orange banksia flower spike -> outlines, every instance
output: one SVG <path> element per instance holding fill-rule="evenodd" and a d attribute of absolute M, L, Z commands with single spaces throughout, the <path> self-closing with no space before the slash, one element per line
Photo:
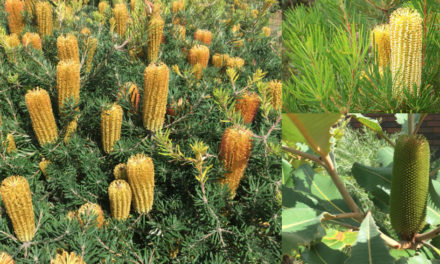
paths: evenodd
<path fill-rule="evenodd" d="M 71 60 L 78 63 L 80 62 L 78 44 L 77 38 L 72 34 L 68 34 L 65 36 L 59 36 L 57 40 L 57 44 L 58 54 L 60 61 L 67 60 Z"/>
<path fill-rule="evenodd" d="M 76 254 L 77 253 L 71 252 L 69 253 L 63 250 L 64 251 L 60 254 L 57 254 L 54 259 L 53 258 L 50 262 L 50 264 L 86 264 L 81 256 Z"/>
<path fill-rule="evenodd" d="M 49 2 L 37 2 L 35 7 L 38 27 L 40 36 L 43 37 L 47 35 L 51 35 L 53 30 L 53 25 L 52 8 Z"/>
<path fill-rule="evenodd" d="M 209 46 L 211 44 L 212 38 L 212 33 L 210 31 L 206 30 L 198 29 L 195 33 L 194 37 L 195 37 L 196 40 L 198 40 L 204 44 Z"/>
<path fill-rule="evenodd" d="M 4 7 L 7 14 L 9 29 L 11 33 L 20 34 L 24 28 L 25 22 L 23 14 L 24 8 L 24 3 L 20 0 L 6 0 Z"/>
<path fill-rule="evenodd" d="M 77 104 L 79 103 L 80 97 L 80 63 L 72 60 L 63 60 L 58 63 L 57 68 L 57 81 L 58 103 L 60 113 L 65 103 L 64 101 L 69 98 L 73 98 Z"/>
<path fill-rule="evenodd" d="M 271 103 L 273 108 L 277 110 L 281 110 L 282 104 L 282 85 L 281 81 L 277 80 L 273 80 L 268 83 L 268 88 L 271 95 L 272 99 Z"/>
<path fill-rule="evenodd" d="M 188 59 L 190 64 L 194 66 L 195 65 L 198 63 L 202 65 L 203 69 L 207 67 L 210 55 L 209 52 L 210 54 L 209 48 L 203 45 L 196 45 L 190 49 Z"/>
<path fill-rule="evenodd" d="M 255 93 L 246 93 L 239 98 L 238 98 L 235 106 L 235 110 L 241 112 L 241 115 L 245 124 L 249 124 L 252 123 L 258 110 L 260 104 L 260 100 L 257 94 Z"/>
<path fill-rule="evenodd" d="M 126 5 L 122 3 L 118 4 L 116 4 L 113 11 L 116 25 L 116 30 L 117 34 L 121 37 L 125 36 L 126 28 L 127 30 L 128 15 L 128 11 Z"/>
<path fill-rule="evenodd" d="M 40 36 L 36 33 L 26 32 L 22 37 L 22 43 L 24 47 L 33 46 L 31 47 L 38 50 L 42 50 L 42 45 Z"/>

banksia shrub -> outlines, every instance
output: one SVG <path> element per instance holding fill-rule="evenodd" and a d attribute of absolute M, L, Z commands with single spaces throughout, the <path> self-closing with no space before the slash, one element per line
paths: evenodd
<path fill-rule="evenodd" d="M 39 143 L 42 146 L 47 143 L 51 143 L 58 139 L 58 135 L 57 128 L 54 117 L 51 104 L 49 94 L 43 89 L 37 88 L 33 90 L 29 90 L 26 94 L 25 99 L 32 123 L 33 129 L 35 133 Z"/>
<path fill-rule="evenodd" d="M 8 133 L 6 137 L 6 143 L 7 147 L 6 149 L 7 153 L 11 153 L 17 151 L 15 142 L 14 137 L 12 134 Z"/>
<path fill-rule="evenodd" d="M 117 104 L 113 104 L 109 109 L 104 109 L 101 114 L 101 126 L 102 142 L 103 148 L 106 153 L 110 153 L 113 150 L 115 142 L 120 139 L 122 122 L 123 116 L 123 111 L 121 107 Z"/>
<path fill-rule="evenodd" d="M 11 33 L 20 34 L 24 28 L 25 22 L 22 12 L 24 11 L 24 3 L 20 0 L 6 0 L 4 8 L 8 16 L 8 23 L 9 29 Z"/>
<path fill-rule="evenodd" d="M 429 182 L 430 154 L 429 144 L 425 137 L 421 135 L 402 135 L 397 140 L 394 151 L 390 199 L 390 217 L 392 226 L 402 239 L 408 241 L 412 240 L 413 236 L 424 227 L 425 221 Z"/>
<path fill-rule="evenodd" d="M 251 132 L 247 130 L 237 127 L 232 127 L 226 129 L 223 134 L 221 141 L 220 148 L 220 159 L 223 161 L 226 171 L 224 175 L 224 179 L 219 180 L 223 185 L 227 184 L 232 198 L 234 197 L 240 181 L 244 174 L 250 155 L 252 147 L 252 143 Z"/>
<path fill-rule="evenodd" d="M 200 80 L 202 78 L 203 72 L 203 67 L 200 63 L 196 63 L 198 64 L 194 65 L 192 71 L 193 73 L 196 78 L 196 79 Z"/>
<path fill-rule="evenodd" d="M 78 220 L 83 227 L 92 224 L 99 228 L 103 225 L 104 221 L 104 214 L 102 209 L 98 204 L 89 202 L 81 206 L 77 213 L 77 216 Z"/>
<path fill-rule="evenodd" d="M 267 37 L 269 37 L 271 33 L 271 31 L 270 27 L 263 27 L 262 29 L 262 33 Z"/>
<path fill-rule="evenodd" d="M 4 252 L 0 252 L 0 264 L 15 264 L 14 260 L 13 259 L 8 253 Z"/>
<path fill-rule="evenodd" d="M 17 34 L 13 34 L 6 36 L 6 41 L 5 39 L 6 44 L 8 47 L 9 48 L 14 48 L 19 46 L 20 45 L 20 41 Z"/>
<path fill-rule="evenodd" d="M 159 14 L 153 16 L 149 23 L 148 30 L 148 59 L 150 62 L 154 62 L 158 57 L 160 44 L 162 41 L 164 26 L 164 21 Z"/>
<path fill-rule="evenodd" d="M 57 68 L 57 82 L 58 104 L 60 113 L 64 105 L 64 101 L 67 99 L 72 98 L 74 99 L 76 103 L 79 103 L 80 97 L 80 65 L 77 61 L 69 60 L 65 61 L 63 60 L 58 63 Z"/>
<path fill-rule="evenodd" d="M 53 27 L 52 8 L 49 2 L 37 2 L 35 7 L 36 11 L 37 23 L 39 31 L 40 36 L 43 37 L 47 35 L 51 35 L 52 33 Z"/>
<path fill-rule="evenodd" d="M 34 214 L 30 189 L 28 182 L 25 177 L 19 176 L 11 176 L 3 179 L 0 189 L 1 198 L 5 206 L 7 213 L 11 220 L 16 237 L 23 242 L 31 241 L 35 234 L 35 229 Z"/>
<path fill-rule="evenodd" d="M 206 45 L 210 45 L 212 40 L 212 33 L 210 31 L 206 30 L 198 29 L 195 33 L 194 38 L 199 41 Z"/>
<path fill-rule="evenodd" d="M 418 12 L 409 8 L 400 8 L 393 12 L 390 18 L 390 29 L 391 33 L 390 37 L 391 47 L 391 70 L 393 78 L 393 89 L 396 95 L 400 94 L 403 88 L 405 88 L 410 90 L 412 94 L 418 94 L 421 83 L 422 65 L 422 39 L 423 31 L 422 22 L 423 20 Z M 416 92 L 413 89 L 415 84 L 417 88 Z"/>
<path fill-rule="evenodd" d="M 390 30 L 389 25 L 377 25 L 372 31 L 370 37 L 371 46 L 372 46 L 379 65 L 380 67 L 384 67 L 387 66 L 390 60 L 390 55 L 391 51 L 390 46 Z"/>
<path fill-rule="evenodd" d="M 125 163 L 121 163 L 116 165 L 113 171 L 113 173 L 115 180 L 123 180 L 128 181 L 127 174 L 127 170 L 126 165 Z"/>
<path fill-rule="evenodd" d="M 98 40 L 95 38 L 89 38 L 87 44 L 87 53 L 85 65 L 86 73 L 90 73 L 95 52 L 98 44 Z"/>
<path fill-rule="evenodd" d="M 46 180 L 49 179 L 48 175 L 46 170 L 49 165 L 50 164 L 52 163 L 48 160 L 43 159 L 39 164 L 39 168 L 42 173 L 46 179 Z"/>
<path fill-rule="evenodd" d="M 86 264 L 82 258 L 82 257 L 73 252 L 69 253 L 63 250 L 64 251 L 60 254 L 57 254 L 54 259 L 53 258 L 50 262 L 50 264 Z"/>
<path fill-rule="evenodd" d="M 35 5 L 37 1 L 35 0 L 24 0 L 25 9 L 28 14 L 32 17 L 34 16 L 35 12 Z"/>
<path fill-rule="evenodd" d="M 186 34 L 186 27 L 181 25 L 175 25 L 174 28 L 174 35 L 176 39 L 185 40 Z"/>
<path fill-rule="evenodd" d="M 277 110 L 281 110 L 282 104 L 282 85 L 281 81 L 275 80 L 268 82 L 268 89 L 271 95 L 272 99 L 271 103 L 273 108 Z"/>
<path fill-rule="evenodd" d="M 169 77 L 169 70 L 167 66 L 163 63 L 158 64 L 152 63 L 144 70 L 144 89 L 142 110 L 143 120 L 143 124 L 145 128 L 152 131 L 156 131 L 162 129 L 165 117 L 167 100 L 168 95 Z"/>
<path fill-rule="evenodd" d="M 62 36 L 62 35 L 57 38 L 57 42 L 58 56 L 61 62 L 62 61 L 67 60 L 71 60 L 78 63 L 80 62 L 78 44 L 77 38 L 72 34 L 67 34 L 66 36 Z"/>
<path fill-rule="evenodd" d="M 244 66 L 245 62 L 242 58 L 238 57 L 231 57 L 226 59 L 226 66 L 231 68 L 235 68 L 239 69 Z"/>
<path fill-rule="evenodd" d="M 178 11 L 183 10 L 184 6 L 184 1 L 182 0 L 178 0 L 180 1 L 174 1 L 173 0 L 171 9 L 172 13 L 178 13 Z"/>
<path fill-rule="evenodd" d="M 241 112 L 241 115 L 245 124 L 247 124 L 252 123 L 257 112 L 260 104 L 260 100 L 257 94 L 255 93 L 246 93 L 240 97 L 237 101 L 235 105 L 235 110 Z"/>
<path fill-rule="evenodd" d="M 221 68 L 226 65 L 227 60 L 230 58 L 228 54 L 214 54 L 212 57 L 212 63 L 214 67 Z"/>
<path fill-rule="evenodd" d="M 124 180 L 115 180 L 111 182 L 108 188 L 108 192 L 109 196 L 111 213 L 112 213 L 112 217 L 118 220 L 123 220 L 127 219 L 129 215 L 132 197 L 132 192 L 129 184 Z"/>
<path fill-rule="evenodd" d="M 22 37 L 22 43 L 24 47 L 28 47 L 30 44 L 34 49 L 41 50 L 42 50 L 42 45 L 40 36 L 36 33 L 26 32 Z"/>
<path fill-rule="evenodd" d="M 190 49 L 188 57 L 189 63 L 194 66 L 195 65 L 198 63 L 200 64 L 205 68 L 207 67 L 210 55 L 209 52 L 210 54 L 209 48 L 203 45 L 196 45 Z"/>
<path fill-rule="evenodd" d="M 128 160 L 127 165 L 127 171 L 128 181 L 132 190 L 133 196 L 133 206 L 137 213 L 143 214 L 149 212 L 152 208 L 154 197 L 154 187 L 155 183 L 154 176 L 154 166 L 153 162 L 151 158 L 143 154 L 132 155 Z"/>
<path fill-rule="evenodd" d="M 125 4 L 121 3 L 122 4 L 116 4 L 113 10 L 115 21 L 116 27 L 116 31 L 119 36 L 122 37 L 124 36 L 127 28 L 128 14 L 127 8 Z"/>

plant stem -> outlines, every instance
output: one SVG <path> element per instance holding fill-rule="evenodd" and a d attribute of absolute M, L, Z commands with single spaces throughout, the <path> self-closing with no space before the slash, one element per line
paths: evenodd
<path fill-rule="evenodd" d="M 333 215 L 334 214 L 326 213 L 325 212 L 324 217 L 322 221 L 328 220 L 341 219 L 349 218 L 353 218 L 357 219 L 365 217 L 363 213 L 356 213 L 350 212 L 352 213 L 345 213 Z"/>
<path fill-rule="evenodd" d="M 282 149 L 291 153 L 295 155 L 298 155 L 304 158 L 308 159 L 317 163 L 325 168 L 326 167 L 325 163 L 321 160 L 317 156 L 310 154 L 294 149 L 287 146 L 282 146 Z"/>
<path fill-rule="evenodd" d="M 408 135 L 413 135 L 414 133 L 414 114 L 410 113 L 409 115 L 408 113 Z"/>
<path fill-rule="evenodd" d="M 438 227 L 428 232 L 421 234 L 416 234 L 414 238 L 416 242 L 420 242 L 431 239 L 435 237 L 440 234 L 440 226 L 438 226 Z"/>

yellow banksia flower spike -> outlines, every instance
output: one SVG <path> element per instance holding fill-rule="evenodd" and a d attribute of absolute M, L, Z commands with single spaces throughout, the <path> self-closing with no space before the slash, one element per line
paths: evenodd
<path fill-rule="evenodd" d="M 14 260 L 13 259 L 8 253 L 4 252 L 0 252 L 0 264 L 15 264 Z"/>
<path fill-rule="evenodd" d="M 39 168 L 42 173 L 46 179 L 46 180 L 50 178 L 49 177 L 46 170 L 49 165 L 50 164 L 52 163 L 48 160 L 43 159 L 39 164 Z"/>
<path fill-rule="evenodd" d="M 193 66 L 192 70 L 195 77 L 199 80 L 202 78 L 203 74 L 203 66 L 199 63 L 197 63 L 197 64 Z"/>
<path fill-rule="evenodd" d="M 80 32 L 81 34 L 82 35 L 87 36 L 91 34 L 91 30 L 89 28 L 85 27 L 83 28 L 82 28 Z"/>
<path fill-rule="evenodd" d="M 100 3 L 99 1 L 98 8 L 99 12 L 101 15 L 105 15 L 104 14 L 109 7 L 109 5 L 107 1 L 101 1 Z"/>
<path fill-rule="evenodd" d="M 58 139 L 58 135 L 57 128 L 54 117 L 51 103 L 49 95 L 44 89 L 37 88 L 33 90 L 29 90 L 26 94 L 25 99 L 32 123 L 33 129 L 35 133 L 39 143 L 42 146 L 47 143 L 51 143 Z"/>
<path fill-rule="evenodd" d="M 199 29 L 194 33 L 196 34 L 194 36 L 196 40 L 198 40 L 204 44 L 209 46 L 211 44 L 212 38 L 212 33 L 210 31 L 201 29 Z"/>
<path fill-rule="evenodd" d="M 121 37 L 123 37 L 125 34 L 127 27 L 128 15 L 128 11 L 126 5 L 122 3 L 115 5 L 113 12 L 115 20 L 116 30 L 117 34 Z"/>
<path fill-rule="evenodd" d="M 11 33 L 20 34 L 24 28 L 25 22 L 23 14 L 24 8 L 24 3 L 20 0 L 6 0 L 4 7 L 7 14 L 9 29 Z"/>
<path fill-rule="evenodd" d="M 235 105 L 235 111 L 240 111 L 242 117 L 245 124 L 249 124 L 252 123 L 258 110 L 260 104 L 260 100 L 257 94 L 255 93 L 246 93 L 241 96 L 241 97 L 237 99 L 237 101 Z"/>
<path fill-rule="evenodd" d="M 102 208 L 97 204 L 88 202 L 80 207 L 77 214 L 78 221 L 79 221 L 82 227 L 92 224 L 99 228 L 104 224 L 104 214 Z"/>
<path fill-rule="evenodd" d="M 86 263 L 81 256 L 76 254 L 77 253 L 71 252 L 69 253 L 63 250 L 64 251 L 60 254 L 57 254 L 54 259 L 53 258 L 50 262 L 50 264 L 86 264 Z"/>
<path fill-rule="evenodd" d="M 177 0 L 179 1 L 174 1 L 173 0 L 171 9 L 172 13 L 178 13 L 178 11 L 183 10 L 184 6 L 184 1 L 182 0 Z"/>
<path fill-rule="evenodd" d="M 242 58 L 238 57 L 230 57 L 226 59 L 226 66 L 231 68 L 235 68 L 239 69 L 244 66 L 245 62 Z"/>
<path fill-rule="evenodd" d="M 390 60 L 391 49 L 390 46 L 390 29 L 389 25 L 377 25 L 371 32 L 370 38 L 371 46 L 372 46 L 375 53 L 376 58 L 378 59 L 378 63 L 380 67 L 384 67 L 387 66 Z"/>
<path fill-rule="evenodd" d="M 115 180 L 123 180 L 128 181 L 127 172 L 126 164 L 125 163 L 121 163 L 116 165 L 113 171 L 113 173 Z"/>
<path fill-rule="evenodd" d="M 282 85 L 281 81 L 277 80 L 273 80 L 268 83 L 268 89 L 271 95 L 272 99 L 271 103 L 273 108 L 277 110 L 281 110 L 282 104 Z"/>
<path fill-rule="evenodd" d="M 77 104 L 80 99 L 80 65 L 78 62 L 71 60 L 63 60 L 58 63 L 57 68 L 57 82 L 58 104 L 59 110 L 61 113 L 61 110 L 64 105 L 65 100 L 73 97 L 73 98 Z"/>
<path fill-rule="evenodd" d="M 102 142 L 103 148 L 106 153 L 113 151 L 114 145 L 120 138 L 121 134 L 122 121 L 123 117 L 123 111 L 121 107 L 117 104 L 113 104 L 109 109 L 104 109 L 101 114 L 101 130 Z"/>
<path fill-rule="evenodd" d="M 422 24 L 423 20 L 417 11 L 409 8 L 400 8 L 393 12 L 390 18 L 390 29 L 391 33 L 390 37 L 391 47 L 391 70 L 393 78 L 393 89 L 395 94 L 397 95 L 401 93 L 403 89 L 409 89 L 412 94 L 418 94 L 421 85 L 422 63 L 422 41 L 423 29 Z M 417 88 L 416 92 L 413 89 L 415 84 Z"/>
<path fill-rule="evenodd" d="M 129 215 L 132 197 L 132 192 L 129 184 L 124 180 L 115 180 L 111 182 L 108 188 L 108 192 L 109 196 L 111 213 L 112 213 L 112 217 L 118 220 L 123 220 L 127 219 Z"/>
<path fill-rule="evenodd" d="M 11 153 L 16 151 L 17 150 L 15 142 L 14 137 L 11 133 L 8 133 L 6 137 L 6 143 L 7 147 L 6 149 L 7 153 Z"/>
<path fill-rule="evenodd" d="M 127 171 L 128 181 L 132 190 L 133 196 L 133 206 L 137 213 L 143 214 L 149 212 L 152 208 L 153 203 L 154 199 L 154 186 L 155 182 L 154 177 L 154 165 L 152 159 L 144 154 L 137 154 L 132 156 L 128 159 L 127 166 Z"/>
<path fill-rule="evenodd" d="M 40 36 L 36 33 L 26 32 L 22 37 L 22 43 L 24 47 L 28 47 L 30 44 L 34 49 L 41 50 L 42 50 L 42 45 Z"/>
<path fill-rule="evenodd" d="M 145 128 L 152 131 L 156 131 L 162 129 L 165 118 L 167 99 L 168 95 L 169 77 L 169 68 L 163 63 L 156 64 L 152 63 L 144 70 L 144 89 L 142 110 L 143 120 L 143 124 Z"/>
<path fill-rule="evenodd" d="M 21 176 L 11 176 L 3 179 L 0 189 L 1 198 L 5 206 L 6 211 L 10 218 L 13 226 L 14 232 L 19 241 L 28 242 L 32 240 L 35 234 L 35 228 L 34 213 L 31 195 L 31 193 L 27 179 Z"/>
<path fill-rule="evenodd" d="M 188 59 L 190 64 L 194 66 L 198 63 L 202 65 L 204 69 L 205 68 L 207 67 L 210 55 L 210 52 L 208 47 L 203 45 L 195 45 L 190 49 Z"/>
<path fill-rule="evenodd" d="M 10 48 L 14 48 L 19 46 L 20 45 L 20 41 L 18 35 L 14 33 L 15 34 L 8 35 L 7 34 L 6 39 L 5 41 L 9 49 Z"/>
<path fill-rule="evenodd" d="M 57 39 L 57 43 L 58 55 L 60 61 L 68 60 L 72 60 L 78 63 L 80 62 L 78 44 L 77 38 L 72 34 L 68 34 L 65 36 L 60 35 Z"/>
<path fill-rule="evenodd" d="M 176 38 L 181 40 L 185 40 L 186 34 L 186 27 L 181 25 L 175 25 L 174 28 L 175 32 L 175 36 Z"/>
<path fill-rule="evenodd" d="M 227 184 L 231 194 L 231 198 L 233 198 L 239 185 L 240 181 L 244 174 L 250 155 L 252 147 L 252 143 L 251 132 L 247 130 L 237 127 L 232 127 L 226 129 L 223 134 L 221 141 L 220 148 L 220 159 L 222 160 L 227 171 L 224 175 L 224 179 L 219 180 L 223 185 Z"/>
<path fill-rule="evenodd" d="M 138 88 L 136 84 L 131 82 L 127 82 L 121 89 L 119 93 L 118 94 L 118 99 L 124 97 L 131 102 L 131 106 L 133 110 L 132 112 L 135 113 L 138 111 L 140 99 L 140 93 Z"/>
<path fill-rule="evenodd" d="M 159 14 L 153 16 L 149 24 L 148 29 L 148 49 L 147 47 L 148 55 L 148 59 L 150 62 L 154 62 L 158 57 L 160 44 L 162 41 L 164 26 L 164 21 Z"/>
<path fill-rule="evenodd" d="M 271 31 L 270 27 L 263 27 L 262 30 L 262 34 L 263 32 L 264 36 L 269 37 L 271 33 Z"/>
<path fill-rule="evenodd" d="M 35 0 L 24 0 L 25 9 L 28 14 L 32 17 L 34 16 L 35 12 L 35 5 L 37 1 Z"/>
<path fill-rule="evenodd" d="M 64 136 L 63 140 L 67 145 L 69 141 L 71 136 L 72 136 L 75 131 L 76 133 L 77 127 L 77 122 L 78 116 L 76 116 L 74 120 L 70 121 L 68 125 L 67 126 L 65 136 Z"/>
<path fill-rule="evenodd" d="M 89 38 L 87 44 L 87 55 L 86 59 L 85 68 L 87 73 L 90 73 L 95 52 L 98 44 L 98 40 L 97 39 L 92 37 L 93 38 Z"/>
<path fill-rule="evenodd" d="M 43 37 L 47 35 L 51 35 L 53 30 L 53 25 L 52 8 L 49 2 L 45 1 L 46 2 L 37 2 L 35 7 L 38 27 L 40 36 Z"/>
<path fill-rule="evenodd" d="M 231 57 L 227 54 L 214 54 L 212 57 L 212 63 L 214 67 L 221 68 L 227 65 L 227 62 L 230 58 Z"/>

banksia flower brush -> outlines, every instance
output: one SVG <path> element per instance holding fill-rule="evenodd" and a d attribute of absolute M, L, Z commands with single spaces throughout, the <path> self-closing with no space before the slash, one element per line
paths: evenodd
<path fill-rule="evenodd" d="M 14 48 L 19 46 L 20 45 L 20 41 L 17 34 L 12 34 L 7 36 L 6 35 L 6 39 L 5 41 L 9 49 L 10 48 Z"/>
<path fill-rule="evenodd" d="M 125 34 L 127 26 L 128 17 L 128 13 L 126 5 L 122 3 L 123 4 L 116 4 L 113 11 L 116 25 L 116 31 L 119 36 L 123 37 Z"/>
<path fill-rule="evenodd" d="M 49 179 L 48 175 L 46 170 L 49 165 L 50 164 L 52 163 L 48 160 L 43 159 L 39 164 L 39 168 L 42 173 L 46 179 Z"/>
<path fill-rule="evenodd" d="M 379 65 L 380 67 L 384 67 L 387 66 L 390 60 L 390 55 L 391 51 L 390 46 L 390 32 L 389 25 L 379 25 L 374 28 L 371 33 L 370 40 L 371 38 L 371 46 L 372 46 Z"/>
<path fill-rule="evenodd" d="M 137 154 L 129 158 L 127 164 L 127 171 L 128 181 L 132 190 L 133 196 L 133 206 L 137 213 L 143 214 L 149 212 L 152 208 L 154 197 L 154 167 L 153 162 L 151 158 L 143 154 Z"/>
<path fill-rule="evenodd" d="M 173 0 L 171 9 L 172 13 L 178 13 L 178 11 L 183 10 L 184 6 L 184 1 L 182 0 L 178 0 L 180 1 L 174 1 Z"/>
<path fill-rule="evenodd" d="M 240 111 L 244 122 L 246 124 L 252 123 L 253 120 L 258 110 L 260 104 L 260 100 L 257 94 L 255 93 L 246 93 L 240 97 L 237 101 L 235 105 L 235 111 Z"/>
<path fill-rule="evenodd" d="M 57 42 L 58 56 L 60 60 L 61 61 L 68 60 L 72 60 L 78 63 L 80 62 L 78 44 L 77 38 L 72 34 L 68 34 L 65 36 L 60 36 L 57 38 Z"/>
<path fill-rule="evenodd" d="M 33 209 L 31 194 L 28 182 L 25 177 L 19 176 L 11 176 L 3 179 L 0 189 L 1 198 L 5 206 L 7 214 L 8 214 L 11 220 L 16 237 L 23 242 L 30 242 L 34 236 L 35 232 L 34 212 Z"/>
<path fill-rule="evenodd" d="M 184 40 L 185 40 L 186 34 L 186 27 L 181 25 L 175 25 L 174 28 L 174 35 L 177 39 Z"/>
<path fill-rule="evenodd" d="M 63 250 L 64 251 L 60 254 L 57 254 L 54 259 L 53 258 L 50 262 L 50 264 L 86 264 L 81 256 L 80 256 L 73 252 L 69 253 Z"/>
<path fill-rule="evenodd" d="M 148 59 L 150 62 L 154 62 L 158 57 L 160 44 L 162 41 L 163 32 L 164 28 L 164 21 L 159 14 L 153 16 L 149 24 L 148 31 Z"/>
<path fill-rule="evenodd" d="M 238 127 L 232 127 L 226 129 L 223 134 L 221 141 L 220 148 L 220 159 L 222 160 L 227 171 L 224 175 L 224 178 L 219 181 L 223 184 L 227 184 L 231 194 L 232 199 L 234 197 L 240 181 L 243 176 L 251 153 L 252 145 L 251 132 Z"/>
<path fill-rule="evenodd" d="M 129 215 L 132 197 L 132 192 L 129 184 L 124 180 L 115 180 L 108 186 L 108 191 L 112 216 L 114 218 L 118 220 L 123 220 L 127 219 Z"/>
<path fill-rule="evenodd" d="M 239 69 L 244 66 L 245 62 L 242 58 L 238 57 L 231 57 L 226 60 L 226 66 L 231 68 L 235 68 Z"/>
<path fill-rule="evenodd" d="M 35 12 L 35 5 L 37 1 L 35 0 L 24 0 L 24 2 L 25 8 L 28 14 L 32 17 L 34 16 Z"/>
<path fill-rule="evenodd" d="M 122 122 L 123 116 L 123 111 L 121 107 L 117 104 L 113 104 L 110 108 L 102 111 L 101 116 L 101 130 L 102 142 L 103 148 L 106 153 L 110 153 L 113 150 L 115 142 L 120 139 Z"/>
<path fill-rule="evenodd" d="M 102 209 L 98 204 L 92 203 L 89 202 L 81 206 L 77 214 L 78 221 L 80 222 L 81 226 L 88 225 L 92 224 L 99 228 L 103 225 L 104 221 L 104 214 Z"/>
<path fill-rule="evenodd" d="M 221 68 L 226 65 L 226 63 L 230 58 L 228 54 L 216 54 L 212 56 L 212 63 L 214 67 Z"/>
<path fill-rule="evenodd" d="M 42 146 L 47 143 L 51 143 L 58 139 L 58 134 L 56 125 L 53 113 L 49 95 L 44 89 L 37 88 L 33 90 L 29 90 L 26 94 L 25 99 L 32 123 L 33 129 L 35 133 L 39 143 Z"/>
<path fill-rule="evenodd" d="M 210 45 L 212 40 L 212 33 L 210 31 L 206 30 L 198 29 L 195 33 L 194 38 L 195 36 L 195 39 L 200 41 L 201 42 L 206 45 Z"/>
<path fill-rule="evenodd" d="M 190 64 L 194 66 L 195 65 L 198 63 L 202 65 L 203 68 L 206 68 L 209 60 L 210 55 L 209 54 L 209 48 L 203 45 L 196 45 L 190 49 L 188 59 Z"/>
<path fill-rule="evenodd" d="M 282 104 L 282 84 L 281 82 L 277 80 L 273 80 L 268 83 L 268 89 L 271 95 L 272 99 L 271 103 L 273 108 L 277 110 L 281 110 Z"/>
<path fill-rule="evenodd" d="M 41 50 L 42 50 L 41 37 L 36 33 L 26 32 L 22 37 L 22 43 L 24 47 L 28 47 L 30 44 L 34 49 Z"/>
<path fill-rule="evenodd" d="M 58 63 L 57 68 L 57 81 L 58 103 L 60 113 L 64 105 L 66 99 L 73 98 L 75 101 L 75 103 L 79 103 L 80 95 L 80 66 L 78 62 L 70 60 L 65 61 L 63 60 Z"/>
<path fill-rule="evenodd" d="M 421 83 L 422 65 L 422 39 L 423 31 L 422 22 L 423 20 L 418 12 L 409 8 L 400 8 L 393 12 L 390 18 L 390 29 L 391 33 L 390 37 L 391 47 L 391 70 L 393 78 L 393 89 L 396 96 L 400 94 L 405 88 L 410 90 L 412 94 L 418 94 Z M 413 89 L 415 84 L 417 88 L 416 92 Z"/>
<path fill-rule="evenodd" d="M 264 36 L 269 37 L 271 33 L 271 29 L 268 27 L 263 27 L 262 30 L 262 34 L 263 32 Z"/>
<path fill-rule="evenodd" d="M 40 36 L 43 37 L 47 35 L 51 35 L 52 33 L 53 27 L 52 8 L 49 2 L 37 2 L 35 7 L 36 11 L 37 23 L 39 31 Z"/>
<path fill-rule="evenodd" d="M 88 73 L 91 71 L 93 59 L 98 43 L 98 40 L 95 38 L 89 38 L 87 44 L 87 54 L 85 66 L 87 74 Z"/>
<path fill-rule="evenodd" d="M 128 181 L 127 174 L 127 170 L 126 165 L 125 163 L 121 163 L 116 165 L 113 171 L 113 173 L 115 180 L 123 180 Z"/>
<path fill-rule="evenodd" d="M 8 16 L 8 22 L 9 28 L 11 33 L 20 34 L 24 28 L 25 22 L 22 12 L 24 11 L 24 3 L 20 0 L 6 0 L 4 8 Z"/>
<path fill-rule="evenodd" d="M 142 111 L 143 119 L 143 124 L 145 128 L 152 131 L 156 131 L 162 129 L 165 117 L 167 100 L 168 95 L 169 77 L 169 70 L 167 66 L 163 63 L 158 64 L 152 63 L 144 70 L 144 90 Z"/>
<path fill-rule="evenodd" d="M 100 1 L 102 2 L 99 2 L 98 7 L 99 12 L 101 15 L 105 15 L 104 14 L 109 7 L 109 6 L 108 2 L 104 1 Z"/>
<path fill-rule="evenodd" d="M 0 252 L 0 264 L 15 264 L 14 260 L 13 259 L 8 253 L 4 252 Z"/>
<path fill-rule="evenodd" d="M 7 153 L 11 153 L 17 151 L 15 142 L 14 137 L 12 134 L 8 133 L 6 137 L 6 143 L 7 147 L 6 149 Z"/>
<path fill-rule="evenodd" d="M 132 112 L 135 113 L 137 112 L 139 106 L 140 96 L 139 90 L 136 84 L 134 83 L 128 82 L 123 86 L 118 94 L 118 99 L 124 97 L 131 102 L 131 106 L 133 110 Z"/>

